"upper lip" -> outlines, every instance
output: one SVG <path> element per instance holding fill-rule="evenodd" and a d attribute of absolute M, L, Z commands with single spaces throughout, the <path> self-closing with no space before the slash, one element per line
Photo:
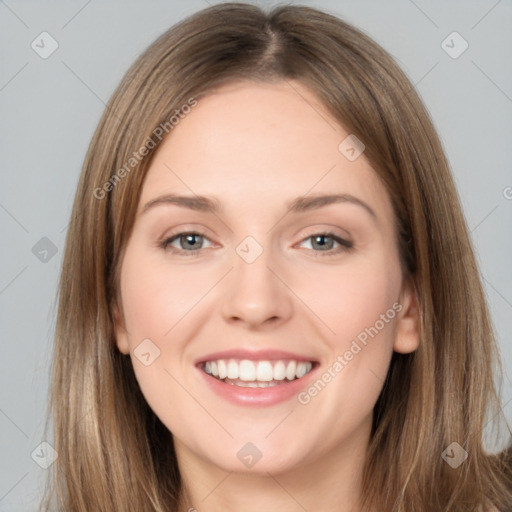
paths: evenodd
<path fill-rule="evenodd" d="M 196 360 L 195 364 L 198 365 L 202 364 L 208 361 L 214 361 L 222 359 L 233 359 L 258 361 L 261 360 L 268 360 L 268 361 L 289 359 L 298 361 L 311 362 L 317 362 L 314 358 L 286 351 L 269 349 L 253 351 L 240 349 L 234 349 L 215 352 L 202 357 Z"/>

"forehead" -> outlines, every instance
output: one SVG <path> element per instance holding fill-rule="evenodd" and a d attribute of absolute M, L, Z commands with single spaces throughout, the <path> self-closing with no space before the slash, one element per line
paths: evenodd
<path fill-rule="evenodd" d="M 261 208 L 262 202 L 270 207 L 307 194 L 346 193 L 358 196 L 389 214 L 391 206 L 384 187 L 362 153 L 360 157 L 350 161 L 340 150 L 340 144 L 350 135 L 330 114 L 312 92 L 298 82 L 285 81 L 276 84 L 245 82 L 226 85 L 199 99 L 197 106 L 184 116 L 158 148 L 147 174 L 142 192 L 141 205 L 162 193 L 177 193 L 215 196 L 234 206 Z"/>

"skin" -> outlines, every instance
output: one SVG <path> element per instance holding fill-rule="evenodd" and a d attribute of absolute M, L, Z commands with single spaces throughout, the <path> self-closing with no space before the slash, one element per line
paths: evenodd
<path fill-rule="evenodd" d="M 186 493 L 183 510 L 193 507 L 200 511 L 358 511 L 365 453 L 368 446 L 373 408 L 383 385 L 393 351 L 405 353 L 418 349 L 418 300 L 402 276 L 389 195 L 363 155 L 351 162 L 337 148 L 349 134 L 335 121 L 309 90 L 297 82 L 261 83 L 241 82 L 224 86 L 202 99 L 159 146 L 144 183 L 137 218 L 122 261 L 121 278 L 122 309 L 116 310 L 116 334 L 118 350 L 131 356 L 137 379 L 150 406 L 173 435 Z M 317 376 L 328 369 L 362 331 L 376 322 L 396 302 L 403 308 L 306 406 L 299 403 L 296 397 L 276 405 L 260 407 L 235 405 L 214 394 L 198 376 L 195 360 L 214 351 L 233 349 L 279 349 L 307 355 L 321 363 Z M 223 209 L 216 215 L 166 203 L 141 213 L 146 202 L 167 193 L 216 196 Z M 375 218 L 360 206 L 349 202 L 332 204 L 313 211 L 286 214 L 286 204 L 299 196 L 331 193 L 351 194 L 372 208 Z M 262 254 L 250 265 L 236 253 L 236 247 L 250 235 L 264 248 Z M 180 251 L 201 248 L 195 257 L 158 247 L 158 242 L 189 230 L 206 234 L 193 241 L 175 239 L 171 246 Z M 141 363 L 132 351 L 148 337 L 161 353 L 148 367 Z M 316 246 L 311 236 L 328 230 L 354 243 L 350 251 L 327 238 L 328 249 Z M 249 440 L 262 452 L 262 458 L 249 470 L 236 455 Z"/>

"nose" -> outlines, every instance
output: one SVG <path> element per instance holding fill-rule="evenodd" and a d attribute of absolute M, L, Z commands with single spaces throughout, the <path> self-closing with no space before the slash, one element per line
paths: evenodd
<path fill-rule="evenodd" d="M 293 294 L 286 284 L 285 274 L 270 253 L 270 251 L 264 250 L 260 256 L 250 264 L 235 252 L 233 259 L 233 269 L 227 277 L 229 279 L 223 300 L 222 309 L 222 314 L 225 320 L 230 323 L 238 323 L 252 329 L 267 325 L 276 326 L 289 320 L 293 313 Z"/>

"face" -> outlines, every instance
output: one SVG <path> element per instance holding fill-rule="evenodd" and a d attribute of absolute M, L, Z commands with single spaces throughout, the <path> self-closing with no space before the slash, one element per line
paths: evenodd
<path fill-rule="evenodd" d="M 418 347 L 416 304 L 412 291 L 402 277 L 391 203 L 385 188 L 365 158 L 349 140 L 340 145 L 349 135 L 326 111 L 311 92 L 299 83 L 259 84 L 242 82 L 225 86 L 203 98 L 160 145 L 145 179 L 135 224 L 121 265 L 121 306 L 115 317 L 118 350 L 130 355 L 137 379 L 148 404 L 173 434 L 180 462 L 194 458 L 228 471 L 282 472 L 314 463 L 332 454 L 345 455 L 368 441 L 373 408 L 381 390 L 393 351 L 411 352 Z"/>

